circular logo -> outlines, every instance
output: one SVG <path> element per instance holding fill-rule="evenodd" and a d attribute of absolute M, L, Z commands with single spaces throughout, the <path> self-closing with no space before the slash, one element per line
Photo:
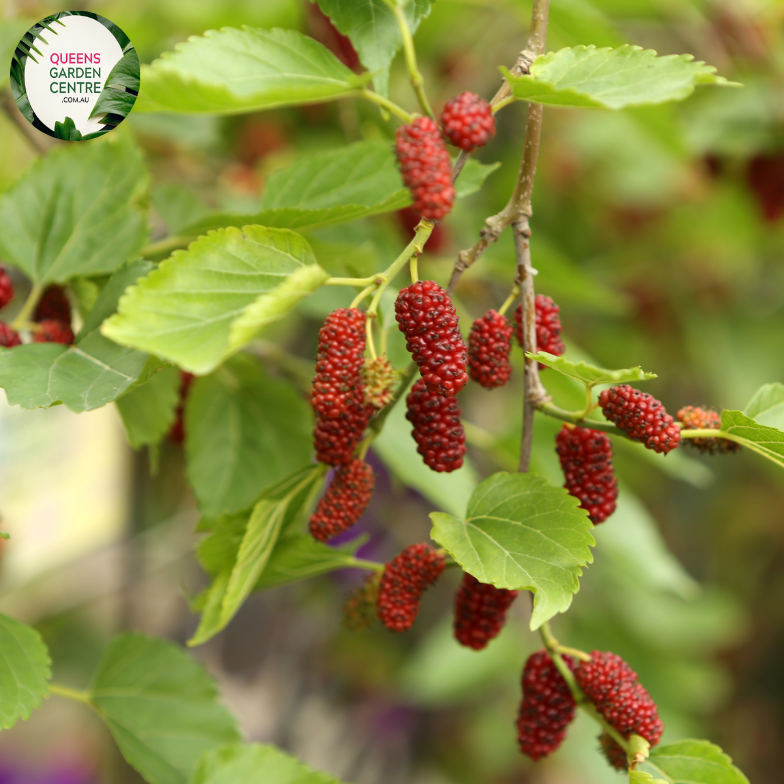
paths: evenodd
<path fill-rule="evenodd" d="M 18 107 L 27 120 L 42 132 L 59 139 L 74 141 L 88 140 L 104 134 L 116 127 L 131 111 L 139 91 L 140 69 L 138 57 L 130 40 L 118 26 L 98 14 L 77 11 L 57 13 L 42 20 L 28 30 L 19 42 L 11 63 L 11 86 Z"/>

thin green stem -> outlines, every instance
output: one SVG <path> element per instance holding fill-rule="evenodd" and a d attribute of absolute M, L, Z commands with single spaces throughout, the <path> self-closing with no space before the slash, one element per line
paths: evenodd
<path fill-rule="evenodd" d="M 379 572 L 383 572 L 386 564 L 352 557 L 350 560 L 349 566 Z"/>
<path fill-rule="evenodd" d="M 510 95 L 499 102 L 492 107 L 492 113 L 495 114 L 504 108 L 517 100 L 515 95 Z"/>
<path fill-rule="evenodd" d="M 173 251 L 180 249 L 185 249 L 196 238 L 193 236 L 171 236 L 151 243 L 144 247 L 140 252 L 140 256 L 151 261 L 155 261 L 164 259 L 171 255 Z"/>
<path fill-rule="evenodd" d="M 507 310 L 514 302 L 520 294 L 520 289 L 519 285 L 515 285 L 507 298 L 502 305 L 498 311 L 499 315 L 504 315 Z"/>
<path fill-rule="evenodd" d="M 373 313 L 373 317 L 368 316 L 366 319 L 366 337 L 367 347 L 373 360 L 377 359 L 377 355 L 375 347 L 373 331 L 373 323 L 375 320 Z"/>
<path fill-rule="evenodd" d="M 580 412 L 579 419 L 585 419 L 591 412 L 593 408 L 592 393 L 592 387 L 586 385 L 586 403 L 584 408 L 582 412 Z"/>
<path fill-rule="evenodd" d="M 579 425 L 606 432 L 611 435 L 628 439 L 628 435 L 608 421 L 584 420 L 582 411 L 574 412 L 567 411 L 549 402 L 545 401 L 537 404 L 537 409 L 542 413 L 570 424 Z"/>
<path fill-rule="evenodd" d="M 350 305 L 351 308 L 355 308 L 371 293 L 372 293 L 376 286 L 373 282 L 360 292 L 352 301 Z"/>
<path fill-rule="evenodd" d="M 416 54 L 412 35 L 402 5 L 396 2 L 388 3 L 394 14 L 400 30 L 404 55 L 412 86 L 420 106 L 425 114 L 434 119 L 436 119 L 426 95 L 424 87 L 424 79 L 417 66 Z"/>
<path fill-rule="evenodd" d="M 410 264 L 410 273 L 412 282 L 416 283 L 419 280 L 418 275 L 418 255 L 420 255 L 416 253 L 411 257 Z"/>
<path fill-rule="evenodd" d="M 366 88 L 356 93 L 357 97 L 363 98 L 374 103 L 395 115 L 407 123 L 411 122 L 412 116 L 401 107 L 392 101 L 371 90 Z"/>
<path fill-rule="evenodd" d="M 89 692 L 84 691 L 80 691 L 54 683 L 49 683 L 49 689 L 50 693 L 59 696 L 94 707 L 93 703 L 91 702 Z"/>
<path fill-rule="evenodd" d="M 374 275 L 363 278 L 337 277 L 329 277 L 324 281 L 323 285 L 336 285 L 362 287 L 368 286 L 376 283 L 378 276 Z"/>
<path fill-rule="evenodd" d="M 26 328 L 33 314 L 45 287 L 41 284 L 35 284 L 31 289 L 22 307 L 14 320 L 11 322 L 10 327 L 16 330 Z"/>

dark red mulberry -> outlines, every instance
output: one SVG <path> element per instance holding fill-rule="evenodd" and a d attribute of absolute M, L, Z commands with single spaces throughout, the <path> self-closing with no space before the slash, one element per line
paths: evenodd
<path fill-rule="evenodd" d="M 371 467 L 362 460 L 357 458 L 339 468 L 325 494 L 320 500 L 316 510 L 310 520 L 310 533 L 318 540 L 325 542 L 354 525 L 365 511 L 372 497 L 375 477 Z"/>
<path fill-rule="evenodd" d="M 421 598 L 425 590 L 439 578 L 445 567 L 444 553 L 436 550 L 426 543 L 421 543 L 408 546 L 390 562 L 386 564 L 380 584 L 378 599 L 378 617 L 389 630 L 400 632 L 408 630 L 418 615 Z"/>
<path fill-rule="evenodd" d="M 0 322 L 0 346 L 8 348 L 21 345 L 21 340 L 19 334 L 5 322 Z"/>
<path fill-rule="evenodd" d="M 549 297 L 542 295 L 536 295 L 535 302 L 536 350 L 546 352 L 559 357 L 565 352 L 565 347 L 560 337 L 562 330 L 559 313 L 559 306 Z M 520 346 L 523 347 L 522 324 L 522 305 L 519 305 L 515 312 L 515 320 L 516 324 L 515 335 Z M 539 363 L 539 370 L 546 369 L 545 365 Z"/>
<path fill-rule="evenodd" d="M 444 141 L 436 124 L 430 117 L 417 117 L 410 123 L 397 128 L 395 149 L 403 180 L 411 193 L 414 209 L 425 218 L 433 221 L 442 220 L 451 210 L 456 196 L 452 181 L 451 162 Z"/>
<path fill-rule="evenodd" d="M 401 290 L 395 304 L 396 319 L 407 340 L 407 346 L 418 366 L 427 387 L 445 397 L 456 395 L 467 383 L 467 349 L 460 332 L 458 318 L 453 304 L 443 288 L 432 280 L 416 282 Z"/>
<path fill-rule="evenodd" d="M 470 377 L 486 389 L 492 389 L 503 386 L 511 376 L 512 368 L 509 358 L 513 328 L 508 319 L 494 310 L 490 310 L 472 325 L 468 343 L 469 371 Z"/>
<path fill-rule="evenodd" d="M 69 324 L 61 321 L 48 319 L 39 322 L 39 329 L 34 332 L 33 338 L 35 343 L 42 343 L 51 342 L 66 345 L 71 345 L 74 341 L 74 334 Z"/>
<path fill-rule="evenodd" d="M 517 720 L 519 746 L 521 751 L 535 761 L 542 759 L 558 749 L 566 735 L 566 729 L 574 718 L 575 712 L 575 701 L 566 682 L 558 671 L 547 650 L 540 650 L 530 656 L 525 665 L 522 679 L 523 697 Z M 574 662 L 569 656 L 563 656 L 570 669 L 574 670 Z"/>
<path fill-rule="evenodd" d="M 356 388 L 355 393 L 355 398 L 346 411 L 338 417 L 329 419 L 317 417 L 314 435 L 314 443 L 317 460 L 336 467 L 348 463 L 352 460 L 354 451 L 360 442 L 364 432 L 374 412 L 372 407 L 364 403 L 363 388 Z"/>
<path fill-rule="evenodd" d="M 633 440 L 638 441 L 658 453 L 666 453 L 676 448 L 680 441 L 680 430 L 662 404 L 652 396 L 624 384 L 603 390 L 599 399 L 599 403 L 606 418 L 627 434 Z"/>
<path fill-rule="evenodd" d="M 194 374 L 186 371 L 180 371 L 179 401 L 175 413 L 175 419 L 167 436 L 171 442 L 178 445 L 183 443 L 185 438 L 184 410 L 191 384 L 195 378 Z"/>
<path fill-rule="evenodd" d="M 49 320 L 59 321 L 70 326 L 72 317 L 70 304 L 66 293 L 64 287 L 57 285 L 50 285 L 44 291 L 36 306 L 33 316 L 33 321 L 38 322 Z"/>
<path fill-rule="evenodd" d="M 593 651 L 589 662 L 581 661 L 575 670 L 576 679 L 588 698 L 611 726 L 627 739 L 633 734 L 637 734 L 649 742 L 652 748 L 658 743 L 663 731 L 663 723 L 659 718 L 656 704 L 639 681 L 637 675 L 621 657 L 610 652 Z"/>
<path fill-rule="evenodd" d="M 603 732 L 599 737 L 600 746 L 601 750 L 611 766 L 625 771 L 629 768 L 627 754 L 620 745 L 607 733 Z"/>
<path fill-rule="evenodd" d="M 346 412 L 354 397 L 355 390 L 362 382 L 361 370 L 364 362 L 366 315 L 356 308 L 345 308 L 334 311 L 327 317 L 319 333 L 316 372 L 313 384 L 312 406 L 320 418 L 335 418 Z"/>
<path fill-rule="evenodd" d="M 455 600 L 454 630 L 456 639 L 463 645 L 478 650 L 482 649 L 499 634 L 505 623 L 507 611 L 518 594 L 516 590 L 499 589 L 492 585 L 482 583 L 470 574 L 465 573 Z"/>
<path fill-rule="evenodd" d="M 13 283 L 5 268 L 0 267 L 0 308 L 3 308 L 9 304 L 13 299 L 15 291 Z"/>
<path fill-rule="evenodd" d="M 468 152 L 487 144 L 495 135 L 495 121 L 490 104 L 477 94 L 469 92 L 463 92 L 449 100 L 444 107 L 440 119 L 445 134 L 451 143 Z"/>
<path fill-rule="evenodd" d="M 687 406 L 677 412 L 677 418 L 682 424 L 684 430 L 707 429 L 721 429 L 721 418 L 718 412 L 711 409 L 705 409 L 697 407 Z M 722 438 L 684 438 L 684 442 L 704 453 L 714 454 L 719 453 L 732 453 L 741 449 L 738 443 Z"/>
<path fill-rule="evenodd" d="M 594 525 L 603 522 L 615 511 L 618 492 L 612 462 L 612 449 L 610 439 L 605 433 L 588 428 L 578 427 L 569 428 L 565 423 L 556 437 L 556 448 L 565 477 L 565 486 L 569 493 L 580 500 L 582 508 L 587 510 Z"/>
<path fill-rule="evenodd" d="M 407 397 L 407 412 L 406 417 L 413 426 L 412 434 L 418 446 L 418 452 L 423 458 L 426 465 L 436 472 L 450 472 L 461 468 L 466 450 L 465 443 L 465 434 L 461 421 L 461 410 L 456 398 L 445 398 L 429 390 L 425 385 L 424 381 L 420 379 L 414 385 Z"/>

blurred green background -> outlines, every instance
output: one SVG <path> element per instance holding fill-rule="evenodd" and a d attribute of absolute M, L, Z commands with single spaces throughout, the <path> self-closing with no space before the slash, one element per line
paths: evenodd
<path fill-rule="evenodd" d="M 617 113 L 547 109 L 532 220 L 537 289 L 559 302 L 570 358 L 587 357 L 606 367 L 641 366 L 660 375 L 645 387 L 673 412 L 685 404 L 741 409 L 761 384 L 784 379 L 784 3 L 779 0 L 552 0 L 548 50 L 579 44 L 636 44 L 664 54 L 690 52 L 745 88 L 700 90 L 684 103 Z M 621 495 L 618 512 L 597 530 L 596 562 L 585 571 L 571 611 L 552 625 L 564 644 L 624 655 L 660 706 L 667 742 L 692 735 L 718 742 L 752 781 L 784 782 L 779 756 L 784 727 L 784 474 L 754 454 L 705 458 L 684 450 L 663 459 L 625 442 L 615 448 Z M 339 574 L 253 596 L 226 632 L 193 653 L 219 678 L 225 699 L 240 713 L 248 739 L 275 742 L 313 765 L 357 784 L 599 784 L 621 780 L 596 751 L 595 726 L 579 717 L 560 753 L 535 765 L 517 753 L 514 728 L 522 664 L 539 639 L 527 630 L 529 603 L 518 599 L 504 634 L 479 654 L 452 641 L 449 614 L 458 575 L 449 574 L 430 595 L 412 632 L 400 638 L 378 628 L 354 634 L 340 628 L 340 605 L 358 576 Z M 0 552 L 0 610 L 36 625 L 50 645 L 60 681 L 83 687 L 109 634 L 128 626 L 183 642 L 196 627 L 185 598 L 205 583 L 192 555 L 195 503 L 183 477 L 182 450 L 163 443 L 154 477 L 148 455 L 130 452 L 113 406 L 77 417 L 63 408 L 32 412 L 4 406 L 0 410 L 0 510 L 11 539 Z M 134 135 L 150 166 L 153 240 L 164 236 L 208 210 L 255 210 L 268 173 L 307 153 L 363 138 L 392 138 L 393 128 L 370 106 L 345 102 L 234 117 L 131 115 L 118 132 Z M 511 65 L 525 42 L 530 6 L 513 0 L 438 0 L 415 39 L 433 106 L 466 89 L 490 97 L 499 85 L 498 65 Z M 78 706 L 52 700 L 28 722 L 0 735 L 0 784 L 138 781 L 120 760 L 100 723 Z M 339 41 L 307 0 L 108 0 L 67 6 L 101 13 L 125 29 L 145 63 L 194 34 L 224 26 L 295 27 L 337 49 Z M 426 539 L 433 504 L 463 503 L 469 469 L 437 479 L 394 456 L 407 427 L 399 411 L 374 458 L 380 487 L 362 526 L 371 536 L 367 556 L 385 560 L 410 542 Z M 446 283 L 457 250 L 472 245 L 484 218 L 504 206 L 517 172 L 526 107 L 517 103 L 498 115 L 498 135 L 477 157 L 486 163 L 503 162 L 481 192 L 460 202 L 420 261 L 420 275 Z M 481 476 L 515 466 L 520 433 L 521 355 L 515 348 L 516 375 L 506 388 L 489 393 L 474 386 L 462 395 L 473 467 Z M 348 245 L 336 263 L 365 274 L 388 265 L 407 241 L 404 223 L 393 214 L 315 233 L 314 242 Z M 515 266 L 508 232 L 462 280 L 455 299 L 464 324 L 505 300 Z M 333 308 L 348 305 L 347 291 L 332 288 L 311 298 L 267 335 L 258 352 L 267 355 L 270 340 L 312 363 L 319 321 Z M 0 114 L 0 189 L 22 176 L 35 154 L 6 115 Z M 66 7 L 47 2 L 4 0 L 0 43 L 15 41 L 30 23 Z M 559 423 L 537 420 L 534 468 L 562 483 L 552 442 Z M 549 370 L 542 379 L 559 405 L 581 406 L 581 392 Z M 394 99 L 413 109 L 407 76 L 397 61 L 390 86 Z M 404 341 L 393 329 L 388 350 L 398 367 L 406 361 Z"/>

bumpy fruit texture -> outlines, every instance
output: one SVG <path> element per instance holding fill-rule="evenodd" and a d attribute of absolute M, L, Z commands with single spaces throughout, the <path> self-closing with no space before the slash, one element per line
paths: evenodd
<path fill-rule="evenodd" d="M 489 642 L 499 634 L 505 623 L 507 611 L 518 594 L 516 590 L 500 589 L 488 584 L 483 584 L 470 574 L 465 573 L 455 600 L 454 630 L 456 639 L 464 646 L 479 650 L 485 648 Z"/>
<path fill-rule="evenodd" d="M 538 294 L 535 298 L 535 325 L 536 329 L 537 351 L 543 351 L 559 357 L 565 352 L 565 347 L 561 339 L 562 327 L 559 314 L 559 306 L 549 297 Z M 515 335 L 519 345 L 523 348 L 522 319 L 522 305 L 519 305 L 515 312 Z M 539 363 L 539 370 L 547 369 L 545 365 Z"/>
<path fill-rule="evenodd" d="M 570 428 L 565 423 L 556 437 L 556 449 L 565 477 L 565 487 L 569 493 L 579 499 L 581 507 L 587 510 L 591 520 L 595 525 L 603 522 L 616 510 L 617 482 L 613 469 L 611 441 L 605 433 L 591 429 L 579 427 Z"/>
<path fill-rule="evenodd" d="M 634 733 L 642 737 L 653 747 L 659 742 L 663 729 L 663 723 L 659 718 L 656 704 L 639 681 L 637 675 L 621 657 L 610 652 L 593 651 L 589 662 L 581 661 L 575 670 L 575 677 L 588 698 L 608 723 L 627 739 Z"/>
<path fill-rule="evenodd" d="M 604 732 L 599 736 L 600 748 L 611 766 L 624 771 L 628 770 L 628 761 L 626 753 L 608 733 Z"/>
<path fill-rule="evenodd" d="M 721 429 L 721 418 L 718 412 L 711 409 L 705 409 L 697 407 L 687 406 L 677 412 L 677 418 L 682 424 L 684 430 L 707 429 Z M 719 438 L 693 438 L 684 440 L 685 443 L 702 452 L 711 454 L 722 453 L 732 453 L 740 450 L 740 445 L 727 439 Z"/>
<path fill-rule="evenodd" d="M 490 104 L 477 94 L 469 92 L 464 92 L 449 100 L 444 107 L 440 118 L 444 133 L 451 143 L 468 152 L 487 144 L 495 135 L 495 121 Z"/>
<path fill-rule="evenodd" d="M 179 401 L 175 413 L 175 418 L 168 434 L 168 437 L 171 442 L 179 445 L 183 443 L 185 438 L 184 413 L 185 406 L 190 387 L 195 377 L 192 373 L 185 371 L 180 371 Z"/>
<path fill-rule="evenodd" d="M 364 399 L 366 404 L 370 405 L 373 409 L 378 411 L 388 404 L 392 399 L 394 392 L 397 375 L 386 356 L 380 356 L 375 359 L 367 358 L 363 366 L 364 390 Z"/>
<path fill-rule="evenodd" d="M 20 345 L 22 342 L 18 333 L 7 324 L 4 322 L 0 322 L 0 346 L 9 348 Z"/>
<path fill-rule="evenodd" d="M 542 759 L 558 749 L 565 737 L 567 728 L 575 716 L 575 701 L 568 686 L 546 650 L 540 650 L 529 657 L 524 667 L 522 680 L 523 698 L 519 711 L 517 723 L 518 733 L 518 741 L 521 752 L 535 761 Z M 570 656 L 563 657 L 570 669 L 574 670 L 574 663 Z"/>
<path fill-rule="evenodd" d="M 74 341 L 74 334 L 69 324 L 58 320 L 44 319 L 39 324 L 39 329 L 35 331 L 33 338 L 35 343 L 42 343 L 51 342 L 66 345 L 71 345 Z"/>
<path fill-rule="evenodd" d="M 439 578 L 445 567 L 444 555 L 424 542 L 407 547 L 390 562 L 386 564 L 381 580 L 378 597 L 378 617 L 390 631 L 403 632 L 409 629 L 418 615 L 422 595 L 426 589 Z"/>
<path fill-rule="evenodd" d="M 314 433 L 314 443 L 317 461 L 336 467 L 348 463 L 352 460 L 354 451 L 360 442 L 364 432 L 374 412 L 372 407 L 364 403 L 364 393 L 362 388 L 356 388 L 354 399 L 345 412 L 336 418 L 325 418 L 317 417 Z"/>
<path fill-rule="evenodd" d="M 9 304 L 13 299 L 15 293 L 13 283 L 5 268 L 0 267 L 0 308 L 3 308 Z"/>
<path fill-rule="evenodd" d="M 467 349 L 460 332 L 458 318 L 453 304 L 443 288 L 432 280 L 418 281 L 401 290 L 395 304 L 396 319 L 407 340 L 407 347 L 419 367 L 423 379 L 428 388 L 445 397 L 456 395 L 467 383 Z"/>
<path fill-rule="evenodd" d="M 377 606 L 380 586 L 382 575 L 379 571 L 368 574 L 361 584 L 351 593 L 344 604 L 343 613 L 343 626 L 352 631 L 360 631 L 371 626 L 377 618 Z"/>
<path fill-rule="evenodd" d="M 681 438 L 679 429 L 662 404 L 652 396 L 624 384 L 601 391 L 599 402 L 605 417 L 623 431 L 633 440 L 643 443 L 645 447 L 659 453 L 667 453 L 678 447 Z"/>
<path fill-rule="evenodd" d="M 58 285 L 50 285 L 44 291 L 36 306 L 33 316 L 33 321 L 37 322 L 41 322 L 49 320 L 59 321 L 70 326 L 72 317 L 70 304 L 64 288 Z"/>
<path fill-rule="evenodd" d="M 436 123 L 430 117 L 418 117 L 408 124 L 398 127 L 396 134 L 395 149 L 404 183 L 411 193 L 414 209 L 424 218 L 435 221 L 442 219 L 451 211 L 455 197 L 455 191 L 452 183 L 451 162 L 443 139 Z"/>
<path fill-rule="evenodd" d="M 320 500 L 316 510 L 310 520 L 310 533 L 318 540 L 324 542 L 347 530 L 356 523 L 367 508 L 372 496 L 375 478 L 371 467 L 361 459 L 355 459 L 339 468 L 325 494 Z"/>
<path fill-rule="evenodd" d="M 418 452 L 423 458 L 425 464 L 436 472 L 451 472 L 460 468 L 466 451 L 465 442 L 465 434 L 461 421 L 461 410 L 456 398 L 445 398 L 427 388 L 424 381 L 420 379 L 414 385 L 407 397 L 407 412 L 406 417 L 413 426 L 412 435 L 418 446 Z"/>
<path fill-rule="evenodd" d="M 490 310 L 473 323 L 468 341 L 469 371 L 470 378 L 486 389 L 493 389 L 503 386 L 511 376 L 512 368 L 509 358 L 513 328 L 508 319 L 494 310 Z"/>
<path fill-rule="evenodd" d="M 333 312 L 326 319 L 319 333 L 316 371 L 313 385 L 312 406 L 320 418 L 335 418 L 345 413 L 353 400 L 356 388 L 363 383 L 361 373 L 364 360 L 366 315 L 356 308 L 344 308 Z"/>

